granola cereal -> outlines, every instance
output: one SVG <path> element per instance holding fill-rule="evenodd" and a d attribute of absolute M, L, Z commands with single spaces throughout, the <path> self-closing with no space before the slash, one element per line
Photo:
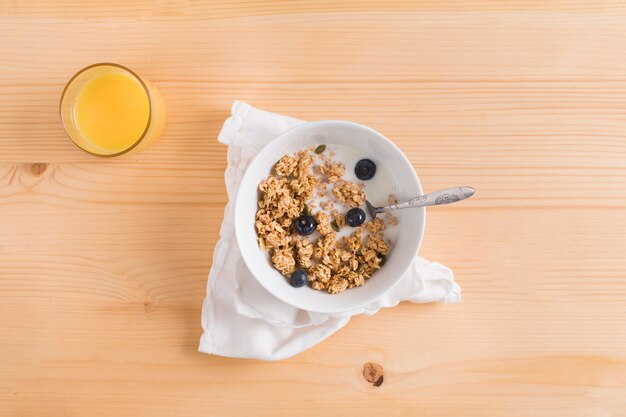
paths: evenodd
<path fill-rule="evenodd" d="M 330 216 L 326 213 L 320 210 L 316 215 L 317 229 L 322 236 L 326 236 L 334 232 L 330 224 Z"/>
<path fill-rule="evenodd" d="M 345 173 L 345 165 L 341 163 L 336 163 L 326 160 L 318 168 L 318 172 L 323 175 L 327 176 L 327 182 L 332 184 L 337 182 L 341 180 Z"/>
<path fill-rule="evenodd" d="M 386 255 L 388 252 L 388 246 L 383 239 L 380 238 L 374 235 L 370 234 L 367 238 L 367 247 L 375 251 L 379 254 Z"/>
<path fill-rule="evenodd" d="M 334 221 L 337 226 L 338 229 L 341 229 L 345 227 L 346 225 L 345 217 L 343 214 L 339 214 L 335 217 Z"/>
<path fill-rule="evenodd" d="M 385 224 L 384 223 L 380 218 L 377 218 L 365 224 L 367 228 L 371 234 L 376 234 L 381 233 L 383 232 L 385 228 Z"/>
<path fill-rule="evenodd" d="M 358 207 L 365 203 L 366 197 L 365 192 L 360 187 L 353 183 L 348 181 L 342 181 L 332 189 L 332 193 L 340 202 L 344 203 L 350 207 Z"/>
<path fill-rule="evenodd" d="M 328 292 L 332 294 L 335 294 L 343 291 L 348 288 L 349 283 L 347 279 L 342 277 L 334 276 L 330 279 L 328 286 Z"/>
<path fill-rule="evenodd" d="M 286 155 L 278 161 L 275 166 L 275 171 L 278 176 L 286 177 L 291 175 L 295 170 L 297 166 L 298 162 L 292 155 Z"/>
<path fill-rule="evenodd" d="M 396 216 L 395 216 L 390 212 L 389 212 L 384 216 L 387 223 L 387 224 L 391 226 L 395 226 L 398 225 L 398 221 Z"/>
<path fill-rule="evenodd" d="M 284 275 L 289 275 L 294 271 L 295 267 L 295 260 L 292 251 L 286 248 L 280 249 L 274 249 L 271 258 L 274 267 Z"/>
<path fill-rule="evenodd" d="M 346 224 L 345 216 L 336 209 L 333 209 L 332 212 L 333 220 L 337 226 L 338 229 L 345 228 Z"/>
<path fill-rule="evenodd" d="M 305 238 L 306 239 L 301 240 L 297 240 L 295 245 L 296 253 L 296 258 L 298 266 L 305 269 L 311 267 L 311 258 L 313 254 L 314 247 L 309 240 Z"/>
<path fill-rule="evenodd" d="M 396 218 L 387 216 L 384 221 L 380 218 L 368 221 L 357 227 L 347 227 L 345 213 L 348 209 L 362 206 L 367 198 L 364 186 L 344 179 L 346 168 L 344 163 L 333 161 L 334 151 L 324 153 L 327 146 L 319 145 L 282 157 L 274 166 L 273 173 L 259 184 L 260 193 L 255 221 L 259 247 L 269 252 L 270 262 L 282 275 L 289 277 L 298 268 L 308 273 L 308 283 L 311 288 L 334 294 L 363 285 L 381 266 L 390 250 L 390 246 L 384 235 L 386 226 L 397 224 Z M 300 234 L 296 232 L 296 227 L 302 227 L 299 222 L 309 216 L 314 233 L 304 237 L 305 232 L 300 228 Z M 347 234 L 342 231 L 347 228 Z"/>
<path fill-rule="evenodd" d="M 360 248 L 361 250 L 362 244 L 361 233 L 358 231 L 352 234 L 352 235 L 344 237 L 344 242 L 347 249 L 354 253 L 356 253 Z"/>
<path fill-rule="evenodd" d="M 398 223 L 397 217 L 390 212 L 387 212 L 384 217 L 387 222 L 388 225 L 392 226 L 396 226 Z M 388 201 L 389 205 L 399 204 L 397 198 L 394 194 L 390 194 L 388 198 Z"/>
<path fill-rule="evenodd" d="M 309 269 L 309 281 L 314 289 L 326 289 L 331 276 L 330 268 L 326 266 L 321 264 L 317 264 Z"/>
<path fill-rule="evenodd" d="M 320 204 L 321 208 L 325 210 L 332 211 L 334 208 L 334 204 L 330 201 L 325 201 Z"/>

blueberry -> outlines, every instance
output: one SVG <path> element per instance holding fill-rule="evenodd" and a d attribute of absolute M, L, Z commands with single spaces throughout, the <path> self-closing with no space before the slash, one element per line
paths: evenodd
<path fill-rule="evenodd" d="M 364 223 L 366 216 L 365 212 L 359 208 L 351 208 L 346 214 L 345 219 L 348 225 L 352 227 L 357 227 Z"/>
<path fill-rule="evenodd" d="M 363 180 L 368 180 L 374 177 L 376 170 L 376 164 L 372 160 L 368 159 L 363 159 L 358 161 L 355 167 L 355 173 L 358 179 Z"/>
<path fill-rule="evenodd" d="M 315 231 L 317 226 L 317 222 L 312 216 L 308 215 L 303 215 L 299 217 L 294 221 L 294 227 L 297 233 L 301 235 L 309 235 Z"/>
<path fill-rule="evenodd" d="M 305 271 L 300 269 L 296 269 L 292 274 L 290 278 L 290 285 L 293 287 L 298 288 L 302 287 L 306 285 L 308 281 L 308 275 Z"/>

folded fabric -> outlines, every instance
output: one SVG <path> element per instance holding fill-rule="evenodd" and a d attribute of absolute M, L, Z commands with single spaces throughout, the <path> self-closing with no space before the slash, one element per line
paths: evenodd
<path fill-rule="evenodd" d="M 301 310 L 283 302 L 266 291 L 256 280 L 243 261 L 234 235 L 234 203 L 242 176 L 252 159 L 264 146 L 283 132 L 304 122 L 290 117 L 259 110 L 245 103 L 237 101 L 232 106 L 232 115 L 224 124 L 218 138 L 220 142 L 228 145 L 228 164 L 225 174 L 225 179 L 229 202 L 226 207 L 219 240 L 214 251 L 213 264 L 208 278 L 207 292 L 202 311 L 202 324 L 204 332 L 200 340 L 200 352 L 232 357 L 276 360 L 288 358 L 319 343 L 347 324 L 351 316 L 357 314 L 374 315 L 380 308 L 393 307 L 403 300 L 418 303 L 435 302 L 460 303 L 460 287 L 454 281 L 452 270 L 442 265 L 417 257 L 399 283 L 375 302 L 360 309 L 340 314 L 325 314 Z"/>

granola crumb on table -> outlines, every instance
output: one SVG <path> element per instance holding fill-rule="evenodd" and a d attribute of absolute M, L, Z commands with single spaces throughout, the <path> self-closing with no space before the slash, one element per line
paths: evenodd
<path fill-rule="evenodd" d="M 362 184 L 357 184 L 344 180 L 345 165 L 331 160 L 328 156 L 323 154 L 325 147 L 320 146 L 300 151 L 293 155 L 285 155 L 275 164 L 273 174 L 259 184 L 260 194 L 255 222 L 260 249 L 269 251 L 271 264 L 283 275 L 288 276 L 298 268 L 307 270 L 310 288 L 336 294 L 350 288 L 361 286 L 379 268 L 389 250 L 389 245 L 384 239 L 385 222 L 379 218 L 369 221 L 357 228 L 349 235 L 338 240 L 336 233 L 346 226 L 345 217 L 332 201 L 309 201 L 314 195 L 325 199 L 328 183 L 332 188 L 332 194 L 339 203 L 350 208 L 362 206 L 367 198 Z M 293 221 L 304 213 L 312 215 L 315 219 L 320 238 L 300 237 L 292 228 Z M 397 224 L 395 217 L 386 216 L 387 224 Z M 316 160 L 321 162 L 315 167 Z M 319 206 L 320 210 L 313 212 Z"/>

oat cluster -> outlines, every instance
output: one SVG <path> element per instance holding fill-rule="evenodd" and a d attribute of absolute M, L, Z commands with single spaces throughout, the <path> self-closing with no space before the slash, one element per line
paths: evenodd
<path fill-rule="evenodd" d="M 363 185 L 358 185 L 348 181 L 341 181 L 338 185 L 333 188 L 332 192 L 335 197 L 341 202 L 351 207 L 358 207 L 364 204 L 366 199 L 366 195 L 363 189 Z"/>
<path fill-rule="evenodd" d="M 364 186 L 344 180 L 345 167 L 342 163 L 333 161 L 325 155 L 318 155 L 309 148 L 292 155 L 285 155 L 275 164 L 273 173 L 259 184 L 260 194 L 256 216 L 256 225 L 259 247 L 269 252 L 272 265 L 285 276 L 290 276 L 296 268 L 305 269 L 308 274 L 310 287 L 333 294 L 362 285 L 383 265 L 390 247 L 384 238 L 385 222 L 378 218 L 355 228 L 354 232 L 338 240 L 337 233 L 347 225 L 342 211 L 363 205 L 366 199 Z M 301 236 L 294 231 L 292 225 L 295 219 L 305 213 L 312 215 L 317 222 L 317 233 L 306 237 Z M 320 210 L 313 212 L 317 205 L 316 198 L 330 197 L 335 196 L 336 202 L 326 201 L 319 203 Z M 314 166 L 319 157 L 320 163 Z M 332 187 L 331 193 L 326 192 Z"/>

